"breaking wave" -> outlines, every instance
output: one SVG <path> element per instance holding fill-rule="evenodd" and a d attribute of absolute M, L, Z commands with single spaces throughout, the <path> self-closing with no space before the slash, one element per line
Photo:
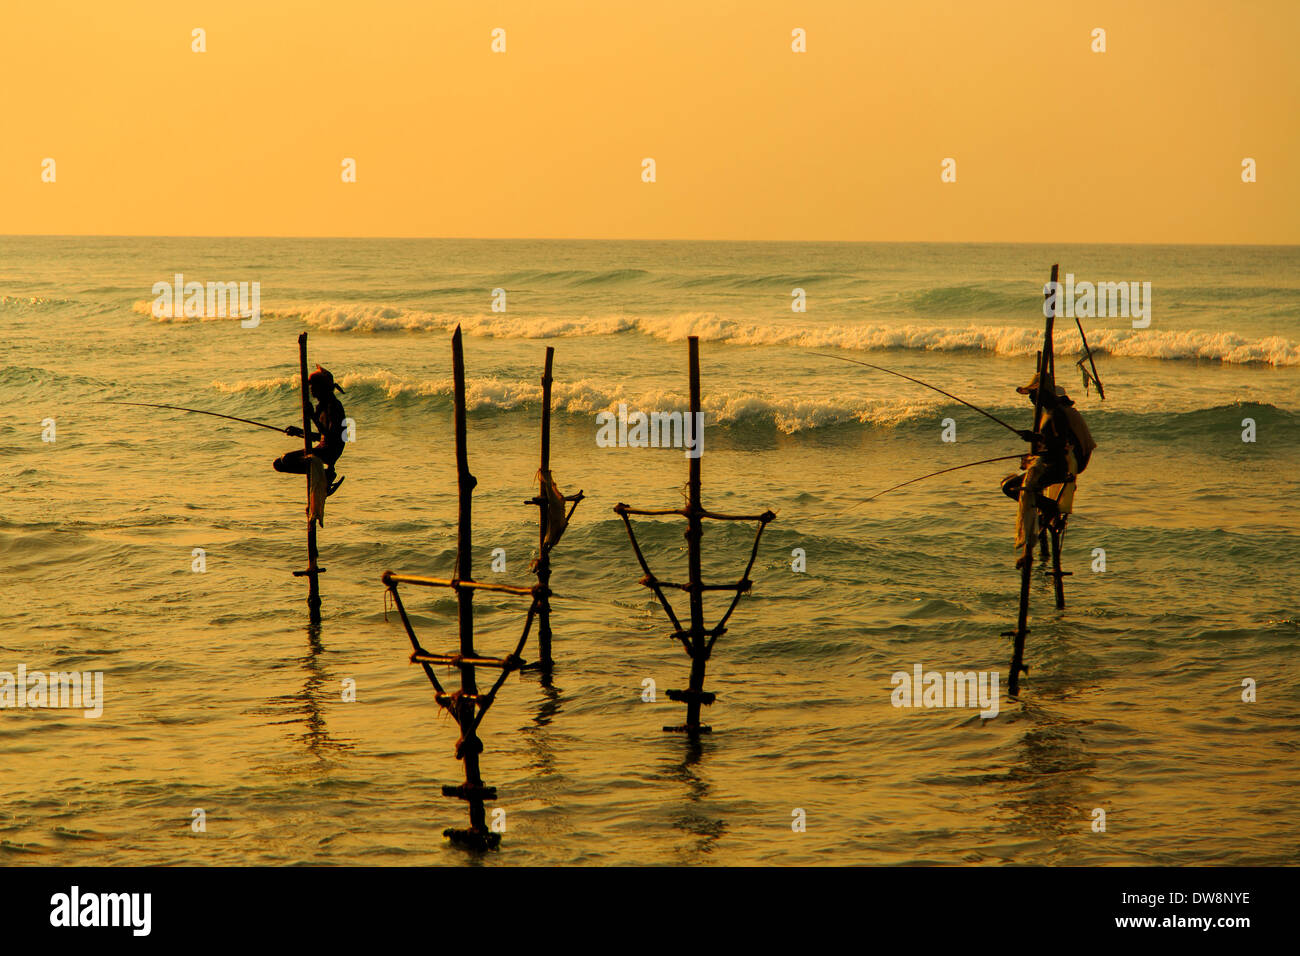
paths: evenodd
<path fill-rule="evenodd" d="M 910 402 L 890 401 L 826 402 L 809 399 L 773 399 L 750 391 L 710 391 L 707 414 L 709 424 L 766 427 L 788 433 L 842 424 L 866 424 L 891 427 L 907 420 L 929 416 L 941 405 L 921 400 Z M 686 411 L 680 391 L 648 390 L 634 394 L 588 380 L 569 383 L 555 382 L 552 387 L 553 412 L 589 418 L 602 411 L 616 411 L 622 402 L 631 410 Z M 454 385 L 451 378 L 408 381 L 387 372 L 348 373 L 337 379 L 346 391 L 345 399 L 362 403 L 384 402 L 409 403 L 425 401 L 438 409 L 450 409 Z M 498 378 L 469 378 L 466 383 L 467 406 L 471 412 L 507 412 L 538 408 L 542 397 L 541 386 L 533 381 L 515 381 Z M 244 395 L 296 395 L 300 385 L 297 374 L 279 377 L 212 383 L 220 393 Z"/>
<path fill-rule="evenodd" d="M 1040 327 L 972 324 L 963 327 L 922 324 L 841 323 L 810 327 L 806 320 L 764 323 L 725 317 L 713 312 L 686 312 L 664 317 L 621 315 L 556 317 L 497 314 L 448 314 L 377 304 L 317 304 L 263 309 L 263 320 L 295 320 L 321 331 L 341 333 L 448 332 L 458 325 L 471 336 L 533 339 L 637 333 L 672 343 L 694 335 L 708 342 L 733 345 L 826 348 L 860 351 L 899 349 L 943 352 L 974 351 L 1006 356 L 1031 355 L 1041 346 Z M 1278 336 L 1248 338 L 1232 332 L 1118 328 L 1098 328 L 1089 331 L 1089 344 L 1095 353 L 1118 358 L 1215 361 L 1227 364 L 1263 364 L 1281 367 L 1300 367 L 1300 343 Z M 1082 350 L 1077 330 L 1065 327 L 1057 333 L 1057 348 L 1075 353 Z M 162 322 L 235 321 L 227 318 L 161 318 Z M 150 316 L 150 302 L 137 302 L 136 311 Z"/>
<path fill-rule="evenodd" d="M 706 403 L 706 423 L 714 427 L 775 431 L 790 434 L 840 426 L 893 430 L 920 423 L 929 429 L 941 417 L 951 415 L 980 428 L 989 427 L 964 406 L 922 396 L 915 398 L 820 400 L 795 397 L 783 398 L 741 389 L 709 391 Z M 1300 428 L 1300 415 L 1267 404 L 1239 403 L 1185 411 L 1115 411 L 1092 407 L 1086 412 L 1098 435 L 1121 433 L 1161 441 L 1222 433 L 1237 428 L 1243 414 L 1254 416 L 1262 427 L 1276 425 L 1289 431 Z M 617 411 L 620 402 L 632 410 L 686 411 L 680 391 L 647 390 L 632 394 L 617 386 L 584 380 L 570 383 L 554 382 L 552 389 L 553 413 L 591 420 L 598 411 Z M 338 381 L 346 390 L 345 401 L 362 405 L 391 404 L 424 406 L 431 411 L 449 411 L 454 388 L 451 377 L 410 381 L 386 371 L 344 374 Z M 530 412 L 540 406 L 542 388 L 533 380 L 521 381 L 491 377 L 466 380 L 468 410 L 478 414 Z M 253 398 L 275 396 L 277 404 L 299 392 L 298 375 L 212 383 L 219 392 Z M 1026 406 L 994 406 L 989 411 L 1013 422 L 1028 417 Z"/>

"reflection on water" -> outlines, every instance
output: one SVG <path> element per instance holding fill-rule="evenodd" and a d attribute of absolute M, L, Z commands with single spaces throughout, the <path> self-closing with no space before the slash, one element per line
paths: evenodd
<path fill-rule="evenodd" d="M 998 804 L 1017 819 L 1016 832 L 1022 836 L 1038 838 L 1080 833 L 1087 825 L 1088 811 L 1096 803 L 1087 796 L 1091 789 L 1089 778 L 1097 763 L 1088 749 L 1086 730 L 1091 721 L 1070 717 L 1068 700 L 1082 689 L 1084 669 L 1074 666 L 1058 666 L 1062 658 L 1074 658 L 1068 627 L 1062 627 L 1066 612 L 1052 610 L 1039 613 L 1040 632 L 1044 637 L 1036 648 L 1029 644 L 1027 653 L 1036 649 L 1040 657 L 1054 662 L 1053 666 L 1037 668 L 1053 676 L 1036 682 L 1034 693 L 1021 697 L 1020 719 L 1028 725 L 1016 749 L 1012 763 L 1003 778 L 1008 796 Z M 1040 593 L 1034 596 L 1041 601 L 1045 597 Z"/>
<path fill-rule="evenodd" d="M 543 698 L 531 725 L 526 725 L 519 730 L 529 747 L 532 757 L 529 766 L 543 776 L 550 776 L 556 773 L 556 758 L 549 728 L 552 721 L 562 708 L 563 696 L 562 689 L 555 687 L 550 676 L 542 672 L 539 684 Z"/>
<path fill-rule="evenodd" d="M 280 713 L 287 709 L 294 716 L 271 722 L 275 724 L 300 724 L 303 728 L 298 737 L 305 745 L 307 753 L 316 760 L 319 769 L 324 770 L 330 766 L 329 755 L 353 749 L 353 743 L 332 739 L 328 731 L 323 707 L 327 694 L 342 693 L 342 685 L 330 678 L 322 660 L 325 650 L 321 639 L 322 625 L 308 625 L 305 629 L 308 642 L 308 653 L 294 662 L 303 667 L 305 674 L 302 690 L 295 694 L 274 697 L 270 701 L 269 713 Z"/>
<path fill-rule="evenodd" d="M 1036 705 L 1026 703 L 1023 717 L 1031 726 L 1020 741 L 1011 767 L 1001 779 L 1007 786 L 1007 797 L 998 803 L 1016 818 L 1016 834 L 1029 837 L 1052 837 L 1068 833 L 1077 834 L 1086 824 L 1090 789 L 1088 778 L 1095 766 L 1095 760 L 1086 749 L 1085 722 L 1054 714 Z"/>
<path fill-rule="evenodd" d="M 681 830 L 695 838 L 690 844 L 675 848 L 674 854 L 681 865 L 700 862 L 709 856 L 726 831 L 727 823 L 706 810 L 704 804 L 713 789 L 702 775 L 703 744 L 700 739 L 687 736 L 685 740 L 685 753 L 681 761 L 667 766 L 661 776 L 684 785 L 686 803 L 677 810 L 672 818 L 672 829 Z"/>

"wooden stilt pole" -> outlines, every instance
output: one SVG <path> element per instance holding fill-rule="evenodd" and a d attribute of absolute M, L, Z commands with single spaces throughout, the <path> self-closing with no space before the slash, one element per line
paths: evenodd
<path fill-rule="evenodd" d="M 561 508 L 565 502 L 569 504 L 567 515 L 562 513 L 564 525 L 558 529 L 552 528 L 552 512 L 554 498 L 547 495 L 559 495 L 551 475 L 550 452 L 552 376 L 554 347 L 547 347 L 541 385 L 543 390 L 539 474 L 539 494 L 524 503 L 539 507 L 539 541 L 538 556 L 530 568 L 537 577 L 537 604 L 535 608 L 538 626 L 539 660 L 526 666 L 541 670 L 543 686 L 548 686 L 553 669 L 550 588 L 551 572 L 550 551 L 559 539 L 558 534 L 552 538 L 552 531 L 562 534 L 585 495 L 580 489 L 576 494 L 561 496 Z"/>
<path fill-rule="evenodd" d="M 538 609 L 538 644 L 539 666 L 546 673 L 553 669 L 551 646 L 552 635 L 550 621 L 549 586 L 551 573 L 548 549 L 546 545 L 549 517 L 549 509 L 543 495 L 539 495 L 539 548 L 536 569 L 537 580 L 542 589 Z M 550 472 L 550 439 L 552 372 L 554 347 L 547 347 L 542 380 L 542 407 L 540 468 L 542 475 Z"/>
<path fill-rule="evenodd" d="M 1053 570 L 1051 574 L 1054 580 L 1055 600 L 1057 609 L 1064 609 L 1065 603 L 1063 584 L 1063 577 L 1068 576 L 1071 572 L 1064 572 L 1061 568 L 1061 546 L 1063 529 L 1058 529 L 1054 523 L 1049 529 L 1051 543 L 1052 561 Z"/>
<path fill-rule="evenodd" d="M 1021 579 L 1018 620 L 1016 630 L 1011 632 L 1014 637 L 1013 654 L 1008 682 L 1008 692 L 1012 697 L 1018 694 L 1020 673 L 1029 671 L 1027 666 L 1023 664 L 1029 599 L 1032 555 L 1033 549 L 1032 544 L 1026 548 L 1026 558 L 1021 571 Z"/>
<path fill-rule="evenodd" d="M 295 576 L 307 576 L 309 584 L 308 606 L 310 623 L 317 626 L 321 621 L 321 602 L 318 577 L 324 569 L 318 567 L 318 558 L 315 521 L 310 513 L 311 483 L 310 458 L 313 450 L 311 440 L 313 419 L 307 367 L 307 332 L 302 332 L 298 337 L 300 368 L 304 447 L 307 464 L 306 486 L 308 507 L 307 534 L 308 565 L 305 572 L 295 572 Z"/>
<path fill-rule="evenodd" d="M 1027 631 L 1030 579 L 1037 535 L 1028 533 L 1027 528 L 1021 561 L 1021 579 L 1020 598 L 1016 630 L 1008 633 L 1014 638 L 1013 653 L 1008 681 L 1008 693 L 1012 696 L 1018 695 L 1020 674 L 1029 670 L 1024 663 L 1024 650 Z M 1054 385 L 1053 331 L 1056 299 L 1052 297 L 1053 306 L 1046 315 L 1043 347 L 1039 354 L 1037 363 L 1038 383 L 1032 428 L 1035 432 L 1040 428 L 1044 396 Z M 1030 488 L 1027 479 L 1022 485 L 1019 506 L 1022 512 L 1028 510 L 1037 520 L 1038 512 L 1036 496 L 1039 490 Z M 1050 279 L 1054 289 L 1058 280 L 1059 264 L 1053 264 Z M 1042 450 L 1032 445 L 1031 454 Z"/>
<path fill-rule="evenodd" d="M 702 536 L 701 473 L 702 454 L 689 458 L 687 518 L 688 576 L 690 623 L 689 639 L 692 663 L 688 690 L 686 731 L 689 735 L 696 736 L 710 729 L 700 725 L 700 708 L 708 653 L 703 615 L 703 590 L 701 548 Z M 689 411 L 692 430 L 697 428 L 701 409 L 700 385 L 699 348 L 698 337 L 692 335 L 689 339 Z"/>
<path fill-rule="evenodd" d="M 487 794 L 481 777 L 479 759 L 483 746 L 476 729 L 478 690 L 474 665 L 459 666 L 461 691 L 454 710 L 462 734 L 456 745 L 456 756 L 464 762 L 465 783 L 463 788 L 444 788 L 444 792 L 463 796 L 469 804 L 470 826 L 468 830 L 446 830 L 444 834 L 459 843 L 488 846 L 499 842 L 499 836 L 487 828 L 484 798 Z M 468 467 L 464 360 L 461 332 L 458 326 L 452 338 L 454 385 L 454 421 L 458 487 L 458 530 L 455 581 L 472 581 L 472 494 L 477 482 Z M 457 588 L 459 637 L 459 653 L 462 658 L 474 659 L 478 657 L 474 647 L 473 588 Z"/>

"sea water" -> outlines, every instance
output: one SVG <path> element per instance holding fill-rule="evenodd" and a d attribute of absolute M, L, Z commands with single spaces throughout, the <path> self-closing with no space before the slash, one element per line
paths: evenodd
<path fill-rule="evenodd" d="M 439 792 L 463 779 L 452 722 L 440 712 L 379 579 L 385 570 L 450 577 L 457 522 L 449 333 L 465 331 L 476 577 L 531 585 L 543 354 L 555 346 L 551 467 L 561 492 L 586 494 L 553 558 L 555 679 L 513 674 L 482 724 L 484 774 L 506 832 L 491 864 L 1296 863 L 1300 841 L 1296 583 L 1300 552 L 1294 497 L 1300 452 L 1300 252 L 1296 248 L 773 243 L 0 237 L 0 463 L 0 671 L 103 672 L 103 715 L 34 707 L 0 709 L 0 862 L 8 864 L 456 864 L 470 859 L 440 834 L 465 822 L 465 805 Z M 706 688 L 717 693 L 700 747 L 660 729 L 685 717 L 665 691 L 685 686 L 690 663 L 648 590 L 613 506 L 681 507 L 689 462 L 682 449 L 597 445 L 597 414 L 615 410 L 686 411 L 687 335 L 701 338 L 705 506 L 730 514 L 775 510 L 745 596 L 709 660 Z M 1015 460 L 945 474 L 863 503 L 888 486 L 959 463 L 1023 452 L 1024 442 L 977 412 L 922 387 L 833 357 L 876 363 L 928 381 L 1024 429 L 1032 412 L 1021 394 L 1043 340 L 1042 289 L 1053 261 L 1078 281 L 1151 283 L 1149 327 L 1123 316 L 1081 318 L 1107 395 L 1083 387 L 1074 320 L 1057 321 L 1056 370 L 1100 444 L 1080 483 L 1064 546 L 1066 609 L 1054 609 L 1050 581 L 1035 569 L 1021 700 L 1004 696 L 1018 591 L 1013 505 L 997 488 Z M 308 331 L 310 360 L 333 371 L 354 429 L 320 536 L 324 625 L 307 628 L 303 480 L 272 471 L 271 459 L 302 444 L 248 424 L 105 401 L 185 405 L 285 426 L 301 422 L 296 336 Z M 891 675 L 922 671 L 1001 673 L 1002 702 L 991 720 L 972 708 L 893 706 Z M 155 285 L 184 281 L 260 284 L 259 318 L 154 314 Z M 437 651 L 457 644 L 451 593 L 404 590 L 422 644 Z M 704 568 L 712 581 L 738 578 L 752 544 L 752 525 L 708 524 Z M 518 640 L 525 608 L 516 598 L 477 598 L 478 648 L 501 656 Z M 650 565 L 665 579 L 685 577 L 681 520 L 638 523 Z"/>

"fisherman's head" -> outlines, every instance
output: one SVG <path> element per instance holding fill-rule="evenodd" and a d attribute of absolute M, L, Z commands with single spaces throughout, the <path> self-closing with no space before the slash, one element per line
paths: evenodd
<path fill-rule="evenodd" d="M 342 393 L 344 389 L 334 381 L 332 374 L 317 364 L 316 370 L 309 375 L 308 383 L 311 394 L 319 401 L 324 401 L 331 397 L 333 391 L 337 390 Z"/>
<path fill-rule="evenodd" d="M 1062 386 L 1056 384 L 1051 392 L 1044 393 L 1042 397 L 1042 405 L 1049 407 L 1055 405 L 1070 405 L 1074 404 L 1069 398 Z M 1027 385 L 1017 388 L 1017 392 L 1028 396 L 1033 405 L 1039 405 L 1039 394 L 1040 376 L 1036 372 Z"/>

